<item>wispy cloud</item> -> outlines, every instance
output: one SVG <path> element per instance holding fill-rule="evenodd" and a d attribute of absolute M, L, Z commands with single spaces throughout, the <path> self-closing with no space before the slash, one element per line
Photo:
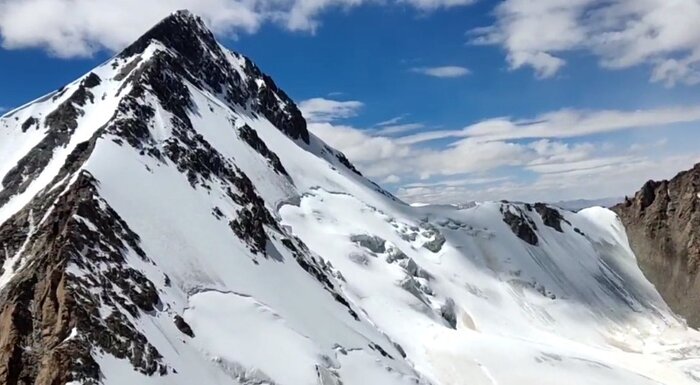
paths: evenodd
<path fill-rule="evenodd" d="M 571 138 L 630 129 L 662 128 L 668 125 L 700 121 L 700 104 L 695 106 L 665 107 L 641 110 L 584 110 L 566 109 L 545 113 L 530 119 L 494 118 L 475 123 L 458 130 L 442 130 L 425 132 L 401 138 L 401 142 L 405 144 L 413 144 L 445 138 L 466 138 L 477 139 L 482 141 L 542 138 Z"/>
<path fill-rule="evenodd" d="M 376 134 L 381 135 L 391 135 L 402 134 L 424 128 L 426 126 L 422 123 L 406 123 L 404 124 L 390 125 L 386 125 L 374 130 Z"/>
<path fill-rule="evenodd" d="M 404 189 L 415 188 L 439 187 L 454 186 L 471 186 L 489 184 L 511 180 L 511 177 L 470 177 L 468 178 L 453 178 L 441 179 L 431 182 L 421 182 L 409 183 L 403 186 Z"/>
<path fill-rule="evenodd" d="M 399 176 L 392 174 L 383 179 L 382 182 L 383 183 L 393 184 L 398 183 L 402 180 L 401 179 Z"/>
<path fill-rule="evenodd" d="M 398 3 L 406 3 L 411 5 L 418 9 L 426 11 L 434 10 L 440 8 L 449 8 L 458 6 L 469 5 L 477 1 L 478 0 L 399 0 Z"/>
<path fill-rule="evenodd" d="M 555 202 L 565 199 L 596 199 L 604 197 L 631 195 L 648 179 L 666 179 L 700 161 L 698 154 L 680 154 L 675 156 L 661 157 L 641 157 L 632 162 L 611 163 L 607 166 L 589 170 L 579 170 L 565 173 L 540 175 L 533 181 L 518 181 L 513 179 L 479 185 L 467 183 L 463 184 L 442 185 L 438 183 L 412 186 L 406 185 L 399 188 L 395 194 L 408 202 L 439 203 L 461 203 L 473 200 L 479 201 L 505 199 L 525 201 L 542 201 Z M 582 180 L 586 180 L 586 185 L 596 185 L 595 189 L 582 189 Z"/>
<path fill-rule="evenodd" d="M 357 115 L 358 111 L 363 107 L 363 103 L 358 101 L 340 101 L 323 98 L 313 98 L 299 102 L 299 107 L 302 113 L 307 120 L 313 122 L 328 122 L 352 117 Z"/>
<path fill-rule="evenodd" d="M 465 76 L 471 73 L 467 67 L 449 65 L 451 66 L 425 67 L 415 67 L 411 69 L 411 71 L 433 77 L 442 78 L 455 78 Z"/>
<path fill-rule="evenodd" d="M 409 114 L 404 114 L 397 116 L 380 122 L 375 124 L 375 126 L 380 126 L 378 127 L 384 126 L 395 125 L 404 120 L 408 115 Z"/>

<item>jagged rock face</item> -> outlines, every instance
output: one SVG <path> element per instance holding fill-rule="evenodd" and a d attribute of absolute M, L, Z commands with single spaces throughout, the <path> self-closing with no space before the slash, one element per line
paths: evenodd
<path fill-rule="evenodd" d="M 633 263 L 613 213 L 602 209 L 574 213 L 539 204 L 488 202 L 462 207 L 410 207 L 362 176 L 349 160 L 310 133 L 295 104 L 247 58 L 221 47 L 198 17 L 179 11 L 162 21 L 119 55 L 56 92 L 0 116 L 0 384 L 92 385 L 233 384 L 451 385 L 464 383 L 505 384 L 603 384 L 678 385 L 694 383 L 700 368 L 700 336 L 684 329 Z M 639 350 L 645 345 L 666 347 L 663 352 Z M 682 337 L 682 342 L 666 341 L 666 331 Z M 518 370 L 502 371 L 504 361 Z"/>
<path fill-rule="evenodd" d="M 142 53 L 153 40 L 159 41 L 171 50 L 179 54 L 176 61 L 168 63 L 174 67 L 178 67 L 175 72 L 186 76 L 191 81 L 201 87 L 208 87 L 214 94 L 222 93 L 230 103 L 244 104 L 249 103 L 254 111 L 262 114 L 277 127 L 291 137 L 309 143 L 309 134 L 306 123 L 297 107 L 285 93 L 277 87 L 273 80 L 248 59 L 241 56 L 245 64 L 246 80 L 230 66 L 226 54 L 213 35 L 200 20 L 185 12 L 180 12 L 160 22 L 120 54 L 123 59 Z M 163 69 L 156 67 L 156 74 L 163 74 Z"/>
<path fill-rule="evenodd" d="M 29 232 L 24 232 L 23 248 L 25 261 L 16 261 L 28 265 L 19 271 L 1 292 L 2 307 L 0 315 L 4 326 L 0 359 L 0 376 L 5 384 L 61 384 L 75 379 L 87 384 L 98 383 L 100 371 L 90 352 L 97 349 L 130 361 L 136 369 L 146 374 L 167 373 L 167 368 L 160 361 L 159 352 L 129 323 L 128 316 L 137 317 L 143 312 L 153 311 L 159 299 L 154 286 L 142 273 L 129 267 L 120 251 L 129 248 L 146 258 L 138 246 L 138 238 L 114 212 L 96 194 L 96 180 L 82 172 L 70 187 L 61 196 L 39 197 L 0 227 L 0 234 L 16 231 L 17 223 L 42 223 Z M 42 221 L 40 213 L 46 209 L 45 203 L 55 197 L 51 214 Z M 69 269 L 72 264 L 85 273 L 77 275 Z M 103 314 L 101 309 L 112 308 L 111 314 Z M 99 290 L 102 294 L 96 297 L 93 290 Z M 82 255 L 79 250 L 90 250 Z M 78 329 L 82 333 L 73 335 Z"/>
<path fill-rule="evenodd" d="M 525 205 L 525 211 L 519 207 L 511 205 L 506 203 L 501 206 L 501 212 L 503 215 L 503 220 L 511 229 L 516 236 L 531 245 L 535 246 L 539 244 L 539 239 L 536 233 L 537 227 L 534 221 L 525 213 L 533 210 L 530 205 Z"/>
<path fill-rule="evenodd" d="M 647 277 L 657 288 L 672 309 L 685 318 L 692 327 L 700 327 L 700 281 L 698 277 L 700 262 L 700 163 L 692 169 L 681 173 L 672 179 L 658 182 L 648 181 L 637 194 L 612 208 L 625 225 L 631 246 L 637 257 L 640 266 Z"/>
<path fill-rule="evenodd" d="M 24 192 L 28 186 L 46 166 L 51 159 L 52 155 L 56 148 L 66 145 L 77 127 L 77 118 L 82 112 L 81 108 L 90 100 L 94 100 L 94 96 L 89 90 L 100 84 L 100 78 L 91 72 L 79 85 L 75 91 L 51 113 L 46 116 L 45 123 L 47 130 L 47 135 L 12 168 L 2 179 L 3 190 L 0 191 L 0 205 L 7 203 L 11 196 Z M 26 132 L 31 126 L 39 124 L 35 117 L 29 117 L 22 125 L 22 131 Z"/>

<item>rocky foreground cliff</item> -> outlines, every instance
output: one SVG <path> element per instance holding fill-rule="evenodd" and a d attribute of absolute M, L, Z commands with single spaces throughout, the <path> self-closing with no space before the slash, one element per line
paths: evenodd
<path fill-rule="evenodd" d="M 677 313 L 687 319 L 689 325 L 696 328 L 700 326 L 700 163 L 691 169 L 680 173 L 671 180 L 649 181 L 632 197 L 613 207 L 625 225 L 631 246 L 646 277 L 654 284 L 671 308 Z"/>

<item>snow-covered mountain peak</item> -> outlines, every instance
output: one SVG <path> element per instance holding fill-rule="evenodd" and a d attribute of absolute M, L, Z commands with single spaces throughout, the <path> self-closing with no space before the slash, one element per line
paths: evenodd
<path fill-rule="evenodd" d="M 8 384 L 289 384 L 293 385 L 418 384 L 450 385 L 463 384 L 692 384 L 700 377 L 700 339 L 675 316 L 639 271 L 620 222 L 610 210 L 593 208 L 574 213 L 541 204 L 486 202 L 467 207 L 406 205 L 361 175 L 343 155 L 311 134 L 295 103 L 250 60 L 221 46 L 199 18 L 184 11 L 167 17 L 121 53 L 65 87 L 5 114 L 0 120 L 0 382 Z"/>
<path fill-rule="evenodd" d="M 157 24 L 117 56 L 125 61 L 137 60 L 155 44 L 157 53 L 149 60 L 154 61 L 155 72 L 162 75 L 168 72 L 177 74 L 193 84 L 210 92 L 221 100 L 232 104 L 246 105 L 267 118 L 294 139 L 300 139 L 309 144 L 309 134 L 300 111 L 284 92 L 279 89 L 271 78 L 260 71 L 258 67 L 245 57 L 230 51 L 220 45 L 201 19 L 188 11 L 177 11 Z M 173 86 L 163 84 L 164 88 L 163 92 L 178 92 Z"/>

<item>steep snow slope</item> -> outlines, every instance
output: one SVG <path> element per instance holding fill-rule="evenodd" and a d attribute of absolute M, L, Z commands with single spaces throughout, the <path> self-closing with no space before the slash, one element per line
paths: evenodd
<path fill-rule="evenodd" d="M 198 18 L 180 11 L 165 19 L 122 53 L 65 88 L 6 114 L 0 121 L 0 237 L 3 267 L 0 283 L 0 379 L 7 384 L 371 384 L 689 384 L 700 380 L 700 339 L 667 309 L 660 297 L 640 273 L 616 215 L 606 209 L 588 209 L 576 214 L 541 205 L 485 203 L 464 209 L 405 205 L 359 174 L 345 157 L 309 133 L 298 109 L 280 89 L 249 60 L 220 46 Z"/>

